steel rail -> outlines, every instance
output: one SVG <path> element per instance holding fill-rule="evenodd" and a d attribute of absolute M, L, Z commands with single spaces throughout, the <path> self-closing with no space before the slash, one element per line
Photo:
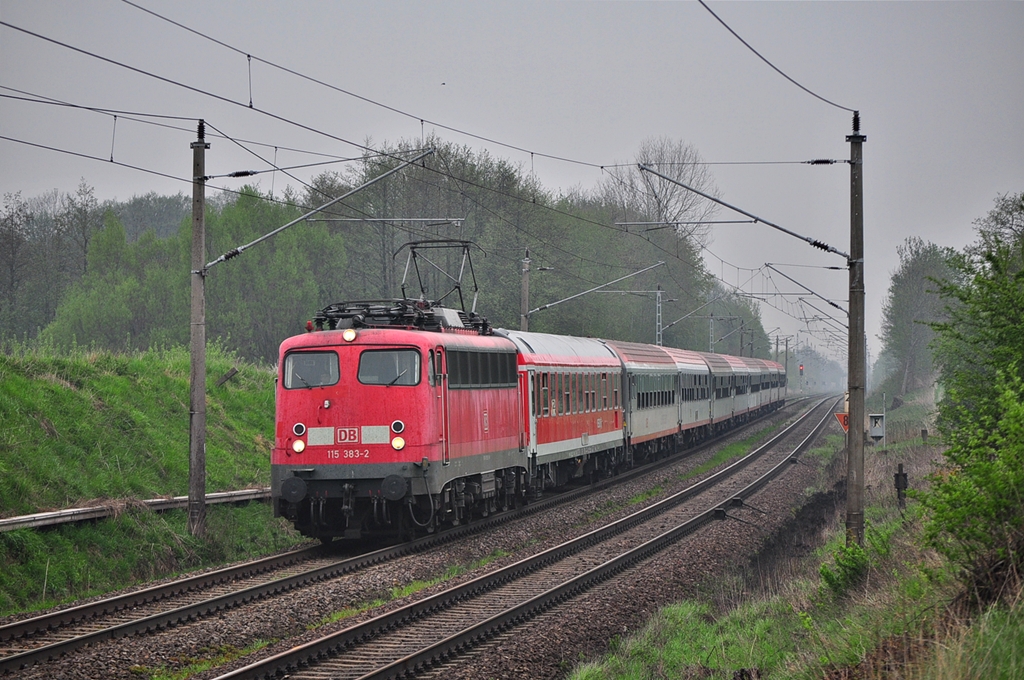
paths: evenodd
<path fill-rule="evenodd" d="M 26 528 L 35 528 L 96 520 L 119 515 L 132 506 L 130 503 L 98 503 L 92 506 L 70 508 L 54 511 L 49 511 L 7 518 L 0 518 L 0 533 Z M 206 495 L 207 504 L 243 503 L 253 501 L 265 501 L 271 499 L 269 486 L 251 489 L 211 493 Z M 159 512 L 187 508 L 188 496 L 176 496 L 171 498 L 160 498 L 137 501 L 151 510 Z M 807 398 L 798 398 L 788 402 L 790 406 L 800 402 Z"/>
<path fill-rule="evenodd" d="M 101 519 L 120 514 L 132 506 L 130 502 L 98 504 L 94 506 L 69 508 L 56 511 L 51 511 L 0 519 L 0 532 L 12 531 L 25 528 L 34 528 Z M 206 504 L 238 503 L 270 500 L 270 488 L 261 488 L 212 493 L 206 495 Z M 188 496 L 177 496 L 170 498 L 161 498 L 137 501 L 149 509 L 159 512 L 187 507 Z"/>
<path fill-rule="evenodd" d="M 100 641 L 153 631 L 203 617 L 243 604 L 419 552 L 567 502 L 650 473 L 679 461 L 681 457 L 697 453 L 720 441 L 720 436 L 695 447 L 586 486 L 561 493 L 553 497 L 405 543 L 341 560 L 336 563 L 240 590 L 5 657 L 0 659 L 0 675 L 59 657 L 71 651 Z M 142 605 L 200 590 L 286 566 L 318 553 L 324 548 L 318 546 L 271 557 L 107 599 L 0 626 L 0 641 L 26 637 Z M 761 421 L 763 416 L 729 433 L 733 434 Z M 786 405 L 791 407 L 805 399 L 797 399 Z M 782 435 L 776 435 L 765 447 Z"/>
<path fill-rule="evenodd" d="M 787 436 L 826 401 L 822 400 L 784 430 L 746 456 L 695 484 L 628 516 L 535 555 L 432 596 L 409 604 L 362 623 L 344 629 L 220 676 L 217 680 L 240 678 L 266 678 L 277 677 L 317 663 L 318 659 L 342 653 L 346 649 L 370 638 L 489 591 L 501 585 L 515 580 L 606 540 L 650 519 L 719 483 L 753 462 Z M 812 437 L 829 418 L 827 414 L 818 424 Z M 788 465 L 796 454 L 795 450 L 783 462 Z M 711 518 L 717 508 L 712 508 L 707 514 Z M 411 657 L 394 662 L 399 663 Z"/>
<path fill-rule="evenodd" d="M 398 677 L 412 677 L 422 670 L 451 658 L 486 641 L 507 629 L 521 624 L 613 577 L 640 562 L 645 560 L 717 518 L 725 519 L 724 506 L 716 505 L 633 549 L 626 552 L 519 605 L 512 607 L 458 633 L 379 669 L 361 676 L 359 680 L 379 680 Z M 829 421 L 838 399 L 811 431 L 790 454 L 753 482 L 735 494 L 733 501 L 745 501 L 797 462 L 797 456 L 804 452 Z M 744 458 L 754 458 L 759 451 L 768 448 L 767 444 Z M 809 415 L 820 403 L 805 414 Z"/>

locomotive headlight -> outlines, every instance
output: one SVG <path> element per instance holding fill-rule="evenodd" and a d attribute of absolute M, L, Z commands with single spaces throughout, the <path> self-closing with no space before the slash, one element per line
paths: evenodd
<path fill-rule="evenodd" d="M 297 439 L 292 442 L 292 448 L 295 453 L 301 453 L 305 450 L 306 445 L 304 441 L 300 439 Z"/>
<path fill-rule="evenodd" d="M 405 446 L 406 443 L 403 437 L 396 437 L 391 440 L 392 447 L 396 450 L 402 450 Z"/>
<path fill-rule="evenodd" d="M 351 342 L 355 340 L 357 336 L 357 331 L 353 328 L 346 328 L 343 332 L 342 336 L 345 341 Z"/>

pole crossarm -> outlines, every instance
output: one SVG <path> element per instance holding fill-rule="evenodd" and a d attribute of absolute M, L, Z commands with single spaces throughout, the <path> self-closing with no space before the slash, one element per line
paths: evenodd
<path fill-rule="evenodd" d="M 663 331 L 682 321 L 704 308 L 728 295 L 728 293 L 724 293 L 711 300 L 674 321 L 664 326 Z"/>
<path fill-rule="evenodd" d="M 648 172 L 723 206 L 751 218 L 755 223 L 759 222 L 799 239 L 816 248 L 833 253 L 849 260 L 849 255 L 821 241 L 804 236 L 759 217 L 742 209 L 725 202 L 715 197 L 693 188 L 677 180 L 667 176 L 643 164 L 638 164 L 639 169 L 644 172 Z"/>
<path fill-rule="evenodd" d="M 613 223 L 617 226 L 623 226 L 627 228 L 627 232 L 629 226 L 646 226 L 645 232 L 653 231 L 681 226 L 713 224 L 748 224 L 755 223 L 755 220 L 715 220 L 693 221 L 674 221 L 668 222 L 664 221 L 646 222 L 619 222 Z"/>
<path fill-rule="evenodd" d="M 606 283 L 557 301 L 543 305 L 527 312 L 527 317 L 532 314 L 549 308 L 562 303 L 601 289 L 624 280 L 640 274 L 665 264 L 663 261 L 660 261 L 653 265 Z"/>
<path fill-rule="evenodd" d="M 308 222 L 404 222 L 427 223 L 426 226 L 445 226 L 451 224 L 459 226 L 465 221 L 465 218 L 406 218 L 402 217 L 382 218 L 356 217 L 358 218 L 329 218 L 309 219 Z"/>
<path fill-rule="evenodd" d="M 775 267 L 770 263 L 765 263 L 766 267 L 779 274 L 790 281 L 802 287 L 808 292 L 833 307 L 841 311 L 845 314 L 849 315 L 849 311 L 838 304 L 820 295 L 808 287 L 782 272 Z"/>
<path fill-rule="evenodd" d="M 817 307 L 804 297 L 799 297 L 798 300 L 803 303 L 806 304 L 816 311 L 833 321 L 847 331 L 849 330 L 849 326 L 841 321 L 835 318 L 823 310 Z"/>
<path fill-rule="evenodd" d="M 729 337 L 733 334 L 739 331 L 743 330 L 742 326 L 733 330 L 720 337 L 716 340 L 716 344 Z"/>
<path fill-rule="evenodd" d="M 300 217 L 264 235 L 249 243 L 230 250 L 216 259 L 206 264 L 203 270 L 194 273 L 204 274 L 215 265 L 237 256 L 249 248 L 270 238 L 315 214 L 341 201 L 391 175 L 434 153 L 436 149 L 430 149 L 403 163 L 334 199 L 306 213 Z"/>

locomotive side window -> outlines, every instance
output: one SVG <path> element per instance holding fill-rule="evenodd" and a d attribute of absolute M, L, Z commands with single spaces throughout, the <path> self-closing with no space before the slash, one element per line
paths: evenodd
<path fill-rule="evenodd" d="M 338 355 L 334 352 L 294 352 L 286 355 L 284 367 L 284 389 L 296 389 L 328 386 L 336 384 L 339 380 L 339 362 Z"/>
<path fill-rule="evenodd" d="M 413 349 L 393 350 L 365 350 L 360 356 L 358 374 L 358 379 L 363 384 L 389 386 L 393 385 L 412 386 L 420 383 L 420 355 L 418 351 Z"/>
<path fill-rule="evenodd" d="M 490 360 L 490 355 L 481 353 L 476 354 L 478 369 L 478 375 L 475 384 L 481 386 L 490 385 L 492 381 L 490 370 L 491 363 Z"/>
<path fill-rule="evenodd" d="M 497 385 L 513 383 L 514 379 L 513 376 L 509 375 L 507 371 L 507 359 L 509 355 L 505 355 L 497 353 L 490 354 L 492 382 Z"/>
<path fill-rule="evenodd" d="M 517 382 L 516 354 L 507 352 L 486 352 L 451 349 L 448 353 L 449 388 L 482 388 L 515 387 Z"/>

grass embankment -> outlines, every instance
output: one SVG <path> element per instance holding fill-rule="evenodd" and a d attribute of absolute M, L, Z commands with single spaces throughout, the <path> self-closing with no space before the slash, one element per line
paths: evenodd
<path fill-rule="evenodd" d="M 59 356 L 39 351 L 22 351 L 0 356 L 0 517 L 76 506 L 100 498 L 124 503 L 125 512 L 112 520 L 47 529 L 0 533 L 0 615 L 36 609 L 181 571 L 280 549 L 296 539 L 285 524 L 272 519 L 269 507 L 258 503 L 243 507 L 212 506 L 208 510 L 208 537 L 202 542 L 188 535 L 185 512 L 177 511 L 157 515 L 136 507 L 133 500 L 188 493 L 189 357 L 185 348 L 125 354 L 81 351 Z M 207 360 L 207 492 L 268 485 L 273 429 L 273 373 L 211 347 Z M 218 388 L 214 383 L 234 366 L 239 372 Z"/>
<path fill-rule="evenodd" d="M 893 475 L 901 462 L 913 488 L 921 486 L 940 450 L 920 437 L 931 417 L 928 402 L 908 402 L 903 408 L 888 413 L 888 449 L 867 448 L 865 478 L 866 538 L 864 548 L 846 549 L 843 507 L 820 528 L 808 527 L 809 512 L 800 515 L 776 536 L 777 543 L 752 565 L 704 584 L 696 598 L 664 608 L 652 619 L 647 628 L 626 641 L 613 641 L 607 658 L 578 668 L 573 680 L 616 678 L 1009 678 L 1024 677 L 1024 597 L 1008 607 L 992 607 L 971 621 L 965 610 L 950 606 L 964 588 L 938 554 L 921 547 L 919 506 L 911 499 L 902 510 L 896 500 Z M 829 437 L 829 444 L 810 453 L 821 461 L 842 452 L 842 437 Z M 820 547 L 800 557 L 799 543 L 816 533 Z M 818 504 L 831 510 L 836 501 L 821 494 Z"/>

